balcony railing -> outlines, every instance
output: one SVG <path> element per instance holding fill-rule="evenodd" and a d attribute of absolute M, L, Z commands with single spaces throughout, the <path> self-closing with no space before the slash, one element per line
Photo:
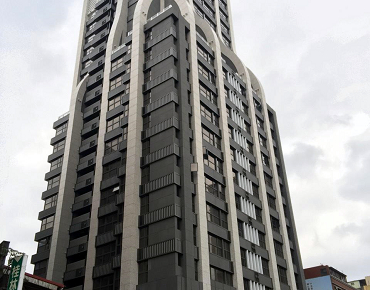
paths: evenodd
<path fill-rule="evenodd" d="M 173 7 L 171 6 L 173 5 L 170 5 L 166 7 L 161 11 L 157 13 L 153 16 L 146 21 L 148 22 L 154 19 L 163 13 Z"/>

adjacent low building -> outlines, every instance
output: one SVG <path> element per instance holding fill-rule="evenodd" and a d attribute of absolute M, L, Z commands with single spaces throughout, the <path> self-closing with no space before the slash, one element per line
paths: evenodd
<path fill-rule="evenodd" d="M 348 284 L 346 275 L 339 271 L 334 268 L 327 265 L 322 265 L 318 266 L 304 269 L 304 273 L 306 281 L 307 290 L 355 290 L 356 288 Z"/>
<path fill-rule="evenodd" d="M 370 290 L 370 276 L 366 276 L 365 279 L 356 280 L 348 282 L 348 284 L 355 288 L 359 290 Z"/>

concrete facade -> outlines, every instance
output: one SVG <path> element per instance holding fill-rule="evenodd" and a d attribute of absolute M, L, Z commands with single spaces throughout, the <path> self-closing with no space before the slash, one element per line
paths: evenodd
<path fill-rule="evenodd" d="M 42 194 L 46 206 L 39 216 L 43 226 L 34 238 L 38 243 L 38 251 L 32 258 L 36 274 L 61 283 L 72 290 L 93 289 L 153 290 L 158 289 L 225 290 L 306 289 L 275 113 L 268 105 L 260 82 L 235 54 L 231 16 L 230 1 L 196 0 L 85 0 L 81 26 L 70 111 L 55 122 L 56 135 L 50 143 L 55 147 L 48 159 L 52 169 L 45 176 L 49 188 Z"/>

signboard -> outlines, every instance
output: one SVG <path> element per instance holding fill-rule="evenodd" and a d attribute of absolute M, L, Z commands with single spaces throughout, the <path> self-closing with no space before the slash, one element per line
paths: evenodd
<path fill-rule="evenodd" d="M 11 270 L 10 270 L 8 283 L 7 290 L 22 290 L 23 286 L 23 283 L 25 272 L 27 260 L 27 255 L 20 255 L 22 256 L 14 257 L 12 260 Z"/>

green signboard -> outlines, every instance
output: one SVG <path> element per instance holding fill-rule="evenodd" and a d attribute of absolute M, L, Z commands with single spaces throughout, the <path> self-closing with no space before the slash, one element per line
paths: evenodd
<path fill-rule="evenodd" d="M 25 268 L 23 264 L 24 256 L 23 254 L 22 256 L 15 257 L 12 261 L 11 270 L 9 274 L 9 278 L 8 283 L 7 290 L 17 290 L 22 288 Z"/>

